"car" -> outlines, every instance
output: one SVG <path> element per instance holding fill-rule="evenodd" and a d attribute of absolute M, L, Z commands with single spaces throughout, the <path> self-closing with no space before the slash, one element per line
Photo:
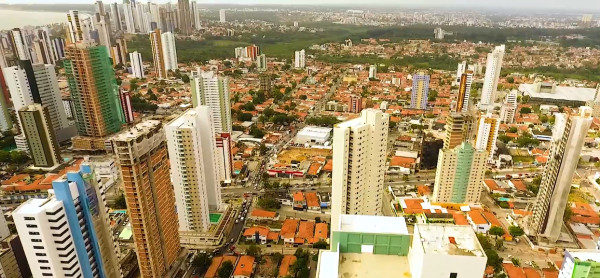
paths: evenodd
<path fill-rule="evenodd" d="M 198 270 L 199 269 L 195 268 L 192 273 L 192 275 L 196 275 L 198 271 Z"/>
<path fill-rule="evenodd" d="M 238 224 L 239 222 L 239 220 L 237 218 L 235 221 L 235 224 Z"/>
<path fill-rule="evenodd" d="M 242 215 L 241 220 L 242 221 L 244 221 L 244 217 Z"/>

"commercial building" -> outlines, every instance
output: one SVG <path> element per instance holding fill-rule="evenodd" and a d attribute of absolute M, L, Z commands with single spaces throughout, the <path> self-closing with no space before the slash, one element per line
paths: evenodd
<path fill-rule="evenodd" d="M 460 112 L 465 113 L 469 112 L 470 96 L 471 87 L 473 78 L 473 71 L 466 71 L 461 74 L 458 91 L 458 97 L 454 111 L 455 112 Z"/>
<path fill-rule="evenodd" d="M 492 52 L 488 54 L 487 58 L 485 75 L 480 104 L 482 107 L 479 108 L 488 108 L 492 106 L 495 102 L 497 88 L 501 71 L 505 49 L 505 45 L 499 45 L 501 46 L 496 46 Z"/>
<path fill-rule="evenodd" d="M 561 278 L 587 278 L 600 277 L 600 250 L 581 249 L 576 250 L 565 250 L 564 258 L 558 277 Z"/>
<path fill-rule="evenodd" d="M 411 106 L 409 106 L 413 109 L 427 109 L 428 97 L 430 78 L 430 76 L 422 72 L 418 72 L 420 73 L 413 75 L 412 80 Z"/>
<path fill-rule="evenodd" d="M 32 104 L 22 108 L 18 111 L 19 117 L 21 121 L 24 134 L 28 145 L 29 153 L 33 161 L 34 167 L 47 168 L 51 169 L 61 164 L 61 158 L 57 140 L 55 136 L 55 131 L 50 120 L 50 115 L 48 109 L 40 104 Z"/>
<path fill-rule="evenodd" d="M 587 102 L 595 100 L 597 90 L 593 88 L 589 88 L 566 86 L 557 86 L 557 84 L 553 82 L 536 81 L 532 84 L 523 84 L 519 85 L 519 92 L 521 92 L 523 96 L 530 96 L 530 103 L 549 104 L 553 104 L 563 106 L 579 106 L 586 105 Z"/>
<path fill-rule="evenodd" d="M 299 131 L 296 136 L 295 142 L 299 144 L 309 144 L 313 143 L 322 144 L 329 142 L 331 135 L 333 129 L 326 127 L 310 126 L 306 126 Z"/>
<path fill-rule="evenodd" d="M 138 264 L 142 278 L 163 277 L 174 263 L 179 253 L 180 247 L 177 216 L 174 193 L 169 174 L 169 163 L 165 133 L 162 124 L 158 121 L 151 120 L 140 123 L 128 130 L 114 137 L 113 142 L 123 180 L 123 184 L 136 247 Z"/>
<path fill-rule="evenodd" d="M 330 250 L 320 250 L 317 271 L 317 278 L 342 277 L 389 277 L 392 272 L 399 277 L 410 277 L 410 269 L 408 257 L 411 239 L 404 218 L 400 217 L 368 216 L 364 215 L 340 215 L 337 222 L 331 222 Z"/>
<path fill-rule="evenodd" d="M 540 187 L 526 231 L 530 235 L 538 237 L 538 240 L 546 240 L 551 243 L 556 242 L 560 239 L 561 232 L 563 225 L 563 216 L 571 186 L 572 180 L 580 157 L 580 153 L 584 143 L 585 138 L 593 120 L 591 108 L 583 106 L 579 108 L 579 112 L 566 116 L 563 114 L 556 114 L 557 119 L 553 133 L 552 151 L 543 173 Z"/>
<path fill-rule="evenodd" d="M 211 125 L 209 108 L 205 106 L 199 106 L 187 111 L 165 126 L 166 131 L 169 154 L 171 158 L 171 179 L 174 187 L 176 204 L 178 209 L 179 228 L 181 244 L 185 246 L 193 247 L 196 242 L 201 243 L 196 237 L 201 237 L 208 229 L 210 224 L 209 217 L 209 209 L 219 210 L 221 206 L 220 184 L 217 179 L 217 169 L 215 163 L 215 138 Z"/>
<path fill-rule="evenodd" d="M 486 267 L 487 257 L 477 238 L 476 234 L 469 226 L 465 226 L 442 224 L 416 224 L 412 241 L 412 247 L 409 254 L 410 267 L 413 278 L 445 277 L 456 278 L 482 278 Z"/>
<path fill-rule="evenodd" d="M 486 150 L 488 154 L 488 161 L 492 161 L 496 150 L 496 143 L 498 135 L 499 129 L 500 119 L 496 118 L 496 116 L 489 113 L 487 114 L 481 114 L 478 121 L 477 128 L 475 148 L 479 150 Z"/>
<path fill-rule="evenodd" d="M 486 168 L 487 151 L 474 149 L 468 142 L 464 142 L 453 149 L 441 149 L 439 152 L 433 195 L 433 201 L 438 202 L 465 203 L 478 203 L 483 185 Z"/>
<path fill-rule="evenodd" d="M 30 199 L 17 208 L 12 214 L 31 270 L 34 277 L 95 277 L 95 276 L 112 278 L 121 277 L 107 217 L 104 203 L 99 201 L 100 195 L 92 169 L 88 166 L 82 165 L 81 171 L 67 172 L 66 177 L 61 177 L 53 182 L 53 190 L 49 190 L 50 196 L 46 199 Z"/>
<path fill-rule="evenodd" d="M 216 133 L 231 133 L 232 129 L 231 118 L 231 106 L 229 94 L 229 89 L 228 78 L 220 76 L 211 71 L 204 72 L 200 70 L 194 73 L 190 79 L 192 96 L 192 103 L 194 107 L 201 105 L 209 106 L 211 110 L 212 125 Z"/>
<path fill-rule="evenodd" d="M 332 185 L 332 223 L 337 223 L 341 214 L 381 215 L 382 205 L 381 201 L 384 187 L 384 177 L 386 166 L 387 134 L 388 136 L 389 115 L 378 110 L 372 109 L 364 109 L 359 118 L 340 123 L 334 126 L 333 139 L 333 162 Z"/>
<path fill-rule="evenodd" d="M 118 87 L 113 69 L 105 47 L 82 43 L 78 43 L 67 46 L 67 58 L 64 62 L 66 76 L 74 109 L 73 113 L 79 135 L 87 137 L 100 138 L 118 132 L 124 122 L 124 117 L 118 95 Z M 100 146 L 87 145 L 84 138 L 73 138 L 73 145 L 74 149 L 95 149 Z M 84 143 L 79 145 L 79 141 Z"/>
<path fill-rule="evenodd" d="M 152 50 L 154 69 L 158 77 L 165 79 L 169 76 L 167 74 L 169 70 L 174 71 L 178 68 L 178 64 L 175 44 L 175 40 L 174 35 L 170 32 L 161 33 L 161 29 L 156 29 L 150 33 L 150 38 Z"/>
<path fill-rule="evenodd" d="M 514 122 L 517 109 L 517 96 L 518 92 L 516 90 L 512 90 L 510 93 L 508 93 L 503 104 L 501 108 L 500 115 L 500 120 L 505 123 L 509 124 Z"/>
<path fill-rule="evenodd" d="M 294 67 L 298 69 L 305 68 L 306 65 L 305 50 L 303 49 L 299 51 L 295 51 Z"/>
<path fill-rule="evenodd" d="M 145 77 L 143 64 L 142 55 L 138 52 L 136 51 L 132 53 L 129 53 L 129 57 L 131 64 L 132 73 L 134 77 L 140 79 Z"/>
<path fill-rule="evenodd" d="M 447 116 L 446 121 L 445 128 L 444 149 L 452 149 L 460 145 L 465 141 L 467 141 L 470 139 L 470 135 L 472 131 L 473 119 L 470 115 L 466 114 L 458 113 L 452 113 Z"/>

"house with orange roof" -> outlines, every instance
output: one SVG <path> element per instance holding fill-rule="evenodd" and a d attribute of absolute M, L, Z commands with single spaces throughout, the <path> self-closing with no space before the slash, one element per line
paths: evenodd
<path fill-rule="evenodd" d="M 511 187 L 518 191 L 524 192 L 528 191 L 528 190 L 525 184 L 522 180 L 514 179 L 513 180 L 509 180 L 508 183 Z"/>
<path fill-rule="evenodd" d="M 306 206 L 306 200 L 303 193 L 299 191 L 298 191 L 293 194 L 293 208 L 296 210 L 304 210 L 304 209 Z"/>
<path fill-rule="evenodd" d="M 310 178 L 311 177 L 318 177 L 322 167 L 322 164 L 317 162 L 313 162 L 309 167 L 306 173 L 306 177 Z"/>
<path fill-rule="evenodd" d="M 241 256 L 233 273 L 233 277 L 236 278 L 250 278 L 252 275 L 254 267 L 254 264 L 255 258 L 251 256 Z"/>
<path fill-rule="evenodd" d="M 527 278 L 527 277 L 524 272 L 521 268 L 511 263 L 504 263 L 502 265 L 506 274 L 508 278 Z"/>
<path fill-rule="evenodd" d="M 277 212 L 273 212 L 259 209 L 254 209 L 250 214 L 249 219 L 256 220 L 266 220 L 275 221 L 279 220 L 279 215 Z"/>
<path fill-rule="evenodd" d="M 390 161 L 389 166 L 389 170 L 392 171 L 397 171 L 401 172 L 405 171 L 405 169 L 412 173 L 416 170 L 417 163 L 417 159 L 410 157 L 397 156 L 393 156 Z"/>
<path fill-rule="evenodd" d="M 467 213 L 467 218 L 469 222 L 475 231 L 479 233 L 487 233 L 489 229 L 490 229 L 492 225 L 486 219 L 483 215 L 481 210 L 472 210 Z"/>
<path fill-rule="evenodd" d="M 491 179 L 485 179 L 484 182 L 486 190 L 491 193 L 496 193 L 501 194 L 506 193 L 506 191 L 505 189 L 500 187 L 495 180 Z"/>
<path fill-rule="evenodd" d="M 297 260 L 296 256 L 292 255 L 284 255 L 279 268 L 279 272 L 277 277 L 285 277 L 291 274 L 290 269 L 291 265 L 293 265 L 296 261 Z"/>
<path fill-rule="evenodd" d="M 269 227 L 255 226 L 251 227 L 244 230 L 243 235 L 246 239 L 246 240 L 251 241 L 262 244 L 266 244 L 267 242 L 268 235 L 270 231 Z"/>
<path fill-rule="evenodd" d="M 306 243 L 307 242 L 312 242 L 312 239 L 314 235 L 314 231 L 315 223 L 314 221 L 301 221 L 297 232 L 296 237 L 302 239 L 302 244 Z"/>
<path fill-rule="evenodd" d="M 304 194 L 306 201 L 306 205 L 308 210 L 319 211 L 321 209 L 319 200 L 317 195 L 316 192 L 307 192 Z"/>
<path fill-rule="evenodd" d="M 313 238 L 313 243 L 317 242 L 320 240 L 322 240 L 327 241 L 328 237 L 329 236 L 327 223 L 316 223 L 315 228 L 315 230 Z"/>
<path fill-rule="evenodd" d="M 417 185 L 417 192 L 419 196 L 430 196 L 432 193 L 431 189 L 426 185 Z"/>
<path fill-rule="evenodd" d="M 333 164 L 332 158 L 331 160 L 330 158 L 326 163 L 322 170 L 323 171 L 328 172 L 332 172 Z"/>
<path fill-rule="evenodd" d="M 449 212 L 451 213 L 454 219 L 454 224 L 456 225 L 460 225 L 465 226 L 470 225 L 465 215 L 460 212 L 451 210 Z"/>
<path fill-rule="evenodd" d="M 218 271 L 223 262 L 227 261 L 231 262 L 234 266 L 236 265 L 237 257 L 238 256 L 221 256 L 217 257 L 213 257 L 211 264 L 207 270 L 204 276 L 206 278 L 218 278 Z"/>
<path fill-rule="evenodd" d="M 280 231 L 280 235 L 284 242 L 285 243 L 289 244 L 293 244 L 297 229 L 298 228 L 299 220 L 290 218 L 285 220 Z"/>
<path fill-rule="evenodd" d="M 39 175 L 32 176 L 28 174 L 19 174 L 14 176 L 3 182 L 1 188 L 5 193 L 10 194 L 32 193 L 39 192 L 45 192 L 49 189 L 52 189 L 52 185 L 50 181 L 50 183 L 42 184 L 42 182 L 46 177 Z"/>

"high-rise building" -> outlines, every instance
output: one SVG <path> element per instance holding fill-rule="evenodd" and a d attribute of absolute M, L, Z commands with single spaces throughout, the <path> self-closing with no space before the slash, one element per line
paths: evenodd
<path fill-rule="evenodd" d="M 59 165 L 61 162 L 60 152 L 55 134 L 47 107 L 40 104 L 32 104 L 21 108 L 18 112 L 21 122 L 24 134 L 27 141 L 29 152 L 35 167 L 48 168 L 52 168 Z"/>
<path fill-rule="evenodd" d="M 215 163 L 215 139 L 210 119 L 210 108 L 206 106 L 198 106 L 185 112 L 165 126 L 169 153 L 171 159 L 171 177 L 175 193 L 175 198 L 178 212 L 180 240 L 184 246 L 194 246 L 195 242 L 201 243 L 198 237 L 204 237 L 210 225 L 209 216 L 209 209 L 217 210 L 221 207 L 220 185 L 217 179 L 217 171 Z"/>
<path fill-rule="evenodd" d="M 257 59 L 257 69 L 260 71 L 266 71 L 267 69 L 267 61 L 266 56 L 265 54 L 261 54 Z"/>
<path fill-rule="evenodd" d="M 94 29 L 97 34 L 96 42 L 100 45 L 105 46 L 108 52 L 111 48 L 111 33 L 112 31 L 110 25 L 110 19 L 104 14 L 97 13 L 92 16 L 92 24 Z"/>
<path fill-rule="evenodd" d="M 135 23 L 133 14 L 134 7 L 135 9 L 135 4 L 130 2 L 129 0 L 124 0 L 123 3 L 123 16 L 125 23 L 125 29 L 126 33 L 133 34 L 136 32 Z"/>
<path fill-rule="evenodd" d="M 200 70 L 195 74 L 191 78 L 192 103 L 194 107 L 201 105 L 210 106 L 214 131 L 217 133 L 231 133 L 232 129 L 231 116 L 231 108 L 228 83 L 228 78 L 220 76 L 211 71 L 204 72 Z"/>
<path fill-rule="evenodd" d="M 5 68 L 3 70 L 7 85 L 11 94 L 11 98 L 16 112 L 28 105 L 35 103 L 41 104 L 47 108 L 49 113 L 51 124 L 56 135 L 60 133 L 69 126 L 65 112 L 62 106 L 60 91 L 54 66 L 49 64 L 38 64 L 32 65 L 29 60 L 20 60 L 17 66 Z M 56 137 L 59 142 L 70 139 L 69 132 L 64 136 Z M 21 121 L 19 119 L 19 127 L 22 131 Z"/>
<path fill-rule="evenodd" d="M 369 68 L 369 79 L 377 79 L 377 65 L 370 65 Z"/>
<path fill-rule="evenodd" d="M 295 51 L 295 55 L 294 64 L 295 68 L 305 68 L 306 64 L 305 55 L 305 50 L 303 49 L 299 51 Z"/>
<path fill-rule="evenodd" d="M 74 114 L 77 128 L 79 135 L 90 137 L 103 137 L 118 132 L 124 122 L 124 118 L 118 96 L 118 87 L 108 53 L 104 46 L 94 46 L 90 44 L 82 43 L 78 43 L 67 46 L 67 58 L 64 62 L 65 70 L 66 75 L 74 108 Z"/>
<path fill-rule="evenodd" d="M 34 277 L 103 277 L 112 278 L 121 277 L 114 244 L 112 240 L 107 214 L 103 202 L 99 201 L 101 197 L 92 169 L 83 164 L 81 170 L 69 172 L 63 177 L 53 181 L 53 190 L 49 190 L 50 196 L 46 199 L 30 199 L 17 208 L 13 213 L 13 218 Z"/>
<path fill-rule="evenodd" d="M 195 0 L 190 3 L 191 5 L 191 10 L 193 26 L 194 26 L 195 30 L 200 30 L 201 28 L 201 21 L 200 12 L 198 6 L 198 4 Z"/>
<path fill-rule="evenodd" d="M 389 120 L 389 115 L 374 109 L 364 109 L 359 118 L 340 123 L 334 126 L 333 141 L 332 205 L 332 223 L 338 223 L 341 214 L 382 215 L 382 198 L 384 187 L 385 161 Z"/>
<path fill-rule="evenodd" d="M 507 95 L 503 104 L 501 108 L 500 115 L 500 119 L 505 123 L 509 124 L 514 122 L 517 109 L 517 97 L 518 91 L 514 90 L 507 94 Z M 598 115 L 600 116 L 600 112 Z"/>
<path fill-rule="evenodd" d="M 65 58 L 65 40 L 62 38 L 56 38 L 52 40 L 52 45 L 53 51 L 55 58 L 55 60 L 61 60 Z"/>
<path fill-rule="evenodd" d="M 433 201 L 438 202 L 463 203 L 475 203 L 479 201 L 486 169 L 486 165 L 487 151 L 474 149 L 468 142 L 464 142 L 460 145 L 452 149 L 441 149 L 439 152 L 433 195 Z"/>
<path fill-rule="evenodd" d="M 92 30 L 91 21 L 83 19 L 77 10 L 70 10 L 67 16 L 68 33 L 69 42 L 72 43 L 87 41 L 91 40 L 90 31 Z"/>
<path fill-rule="evenodd" d="M 450 113 L 446 119 L 445 130 L 444 149 L 453 149 L 461 144 L 465 141 L 469 140 L 472 129 L 473 121 L 472 117 L 467 114 L 455 113 Z"/>
<path fill-rule="evenodd" d="M 132 123 L 134 120 L 133 110 L 132 106 L 130 93 L 128 91 L 120 90 L 119 95 L 119 97 L 124 116 L 125 116 L 125 122 L 128 123 Z"/>
<path fill-rule="evenodd" d="M 427 109 L 428 98 L 429 88 L 430 76 L 422 72 L 420 72 L 412 76 L 412 81 L 411 106 L 412 109 Z"/>
<path fill-rule="evenodd" d="M 161 33 L 160 29 L 155 29 L 150 35 L 150 39 L 152 47 L 153 58 L 154 68 L 158 77 L 161 78 L 167 78 L 167 72 L 172 69 L 173 71 L 177 69 L 177 60 L 174 35 L 171 32 Z"/>
<path fill-rule="evenodd" d="M 362 103 L 363 101 L 361 96 L 356 95 L 352 95 L 349 97 L 348 106 L 348 112 L 353 113 L 359 113 L 362 111 L 363 107 Z"/>
<path fill-rule="evenodd" d="M 233 165 L 233 157 L 231 151 L 232 146 L 231 135 L 230 133 L 217 133 L 215 138 L 216 144 L 216 152 L 215 157 L 217 168 L 219 181 L 229 181 L 232 179 Z"/>
<path fill-rule="evenodd" d="M 469 108 L 470 94 L 473 77 L 472 71 L 467 71 L 462 74 L 459 82 L 458 97 L 454 111 L 457 112 L 461 112 L 465 113 L 469 112 Z"/>
<path fill-rule="evenodd" d="M 221 23 L 226 23 L 226 10 L 224 9 L 220 9 L 219 14 L 219 19 Z"/>
<path fill-rule="evenodd" d="M 4 278 L 22 278 L 23 276 L 19 268 L 17 259 L 13 250 L 9 248 L 0 248 L 0 275 Z"/>
<path fill-rule="evenodd" d="M 189 0 L 178 0 L 177 5 L 178 9 L 179 25 L 179 29 L 181 33 L 182 34 L 188 36 L 192 34 L 193 32 L 193 22 L 194 18 L 192 16 Z"/>
<path fill-rule="evenodd" d="M 143 65 L 142 56 L 139 52 L 136 51 L 132 53 L 129 53 L 129 59 L 131 63 L 132 74 L 133 74 L 135 78 L 139 78 L 140 79 L 145 77 Z"/>
<path fill-rule="evenodd" d="M 30 60 L 31 58 L 31 54 L 26 44 L 25 39 L 23 36 L 21 29 L 17 28 L 15 28 L 10 31 L 9 30 L 9 35 L 11 42 L 12 50 L 18 60 Z"/>
<path fill-rule="evenodd" d="M 245 49 L 245 57 L 250 59 L 253 61 L 255 61 L 258 57 L 260 54 L 260 47 L 256 45 L 250 45 L 252 46 L 247 46 Z"/>
<path fill-rule="evenodd" d="M 600 118 L 600 84 L 598 84 L 596 88 L 596 91 L 595 96 L 593 100 L 588 101 L 586 105 L 592 108 L 593 110 L 593 117 L 598 118 Z"/>
<path fill-rule="evenodd" d="M 123 30 L 122 25 L 121 16 L 121 12 L 119 8 L 118 3 L 114 3 L 110 4 L 110 12 L 111 26 L 114 32 L 115 31 L 119 31 Z"/>
<path fill-rule="evenodd" d="M 127 46 L 126 42 L 124 38 L 118 38 L 115 43 L 111 48 L 111 55 L 113 62 L 114 65 L 126 65 L 127 61 Z"/>
<path fill-rule="evenodd" d="M 462 63 L 458 63 L 456 79 L 456 83 L 460 83 L 461 82 L 462 74 L 465 73 L 468 68 L 467 66 L 467 62 L 465 61 L 460 62 Z"/>
<path fill-rule="evenodd" d="M 8 109 L 8 105 L 4 92 L 3 86 L 0 86 L 0 132 L 4 132 L 12 129 L 13 128 L 13 124 L 10 113 Z M 0 68 L 0 75 L 2 75 L 2 71 Z"/>
<path fill-rule="evenodd" d="M 556 114 L 557 120 L 553 132 L 553 140 L 551 150 L 551 155 L 542 175 L 542 180 L 538 194 L 526 230 L 531 236 L 538 236 L 538 239 L 544 239 L 550 242 L 555 242 L 559 239 L 563 225 L 563 217 L 574 174 L 580 157 L 585 138 L 593 120 L 591 107 L 582 106 L 577 113 L 566 116 L 563 114 Z"/>
<path fill-rule="evenodd" d="M 264 92 L 266 93 L 270 93 L 272 88 L 272 84 L 271 75 L 267 73 L 261 73 L 259 76 L 259 89 Z"/>
<path fill-rule="evenodd" d="M 481 109 L 484 106 L 488 108 L 494 105 L 500 75 L 505 51 L 505 45 L 499 45 L 501 46 L 496 46 L 492 53 L 488 53 L 487 59 L 485 77 L 482 91 L 480 104 L 482 105 Z"/>
<path fill-rule="evenodd" d="M 127 205 L 133 230 L 133 236 L 136 247 L 138 264 L 142 278 L 163 277 L 173 265 L 179 253 L 180 248 L 177 213 L 175 207 L 175 200 L 173 188 L 169 175 L 169 161 L 165 133 L 161 121 L 145 121 L 137 125 L 113 138 L 113 143 L 123 181 Z"/>
<path fill-rule="evenodd" d="M 563 278 L 592 278 L 600 276 L 600 250 L 590 249 L 575 249 L 573 250 L 565 250 L 564 257 L 558 277 Z"/>
<path fill-rule="evenodd" d="M 492 161 L 496 150 L 496 144 L 498 136 L 499 130 L 500 119 L 496 118 L 498 117 L 489 113 L 487 114 L 481 114 L 478 121 L 477 128 L 475 148 L 479 150 L 486 150 L 489 156 L 487 161 Z"/>

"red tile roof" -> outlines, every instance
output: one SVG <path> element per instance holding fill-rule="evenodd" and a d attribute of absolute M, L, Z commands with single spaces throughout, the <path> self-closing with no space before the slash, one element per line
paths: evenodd
<path fill-rule="evenodd" d="M 313 221 L 301 221 L 298 230 L 296 237 L 301 238 L 308 241 L 309 240 L 313 237 L 314 233 L 315 222 Z"/>
<path fill-rule="evenodd" d="M 488 224 L 488 222 L 483 216 L 480 210 L 473 210 L 473 211 L 469 211 L 467 214 L 476 225 L 483 225 Z"/>
<path fill-rule="evenodd" d="M 277 214 L 278 213 L 274 212 L 258 209 L 254 209 L 251 213 L 252 218 L 253 217 L 264 218 L 275 218 Z"/>
<path fill-rule="evenodd" d="M 283 238 L 292 238 L 295 236 L 299 221 L 300 220 L 294 219 L 286 219 L 283 224 L 280 233 Z"/>
<path fill-rule="evenodd" d="M 307 192 L 304 194 L 306 199 L 307 205 L 309 207 L 320 207 L 320 204 L 317 196 L 315 192 Z"/>
<path fill-rule="evenodd" d="M 289 274 L 289 270 L 291 265 L 294 264 L 297 259 L 294 255 L 285 255 L 282 260 L 279 269 L 279 273 L 278 277 L 284 277 L 288 275 Z"/>
<path fill-rule="evenodd" d="M 255 258 L 251 256 L 241 256 L 234 271 L 233 276 L 237 276 L 250 277 L 252 274 L 253 270 L 253 266 Z"/>

